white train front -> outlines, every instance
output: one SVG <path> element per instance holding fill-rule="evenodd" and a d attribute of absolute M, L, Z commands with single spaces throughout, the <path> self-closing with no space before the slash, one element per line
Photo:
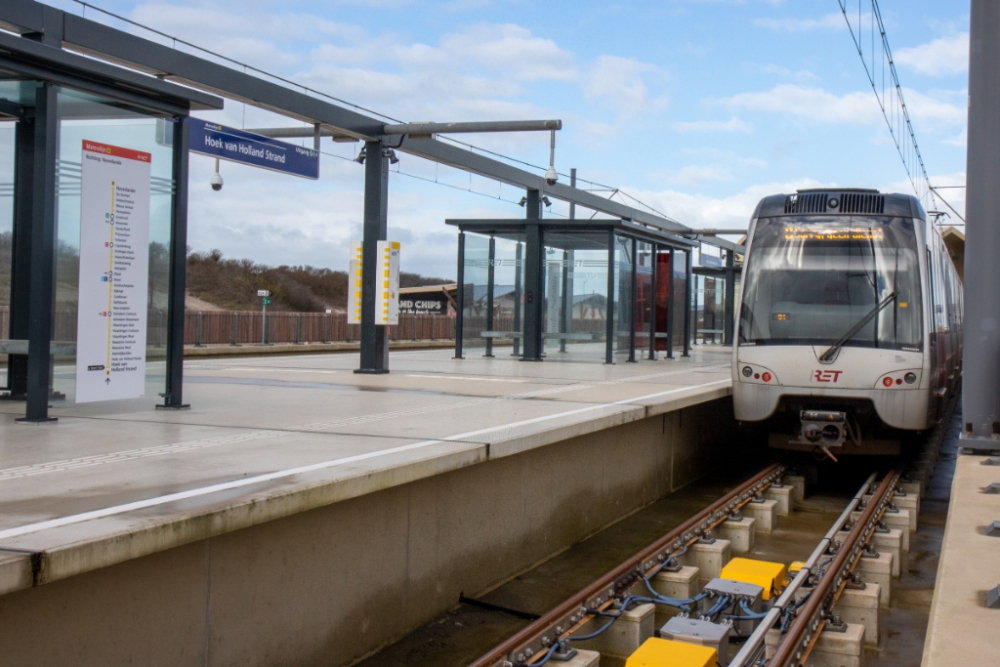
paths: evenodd
<path fill-rule="evenodd" d="M 920 431 L 934 424 L 961 377 L 962 286 L 941 236 L 915 197 L 867 190 L 813 190 L 767 197 L 759 203 L 749 226 L 733 357 L 733 393 L 736 419 L 749 422 L 770 420 L 771 446 L 834 453 L 895 454 L 907 439 L 907 432 Z"/>

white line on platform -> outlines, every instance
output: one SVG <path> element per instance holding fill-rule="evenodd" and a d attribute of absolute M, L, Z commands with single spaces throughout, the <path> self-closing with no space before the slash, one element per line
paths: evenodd
<path fill-rule="evenodd" d="M 173 502 L 276 480 L 397 453 L 410 451 L 448 442 L 459 441 L 493 432 L 502 431 L 508 432 L 514 428 L 603 409 L 608 407 L 631 404 L 682 392 L 691 391 L 693 387 L 683 387 L 603 404 L 592 405 L 503 425 L 490 427 L 437 439 L 429 440 L 288 469 L 142 500 L 111 507 L 7 529 L 0 531 L 0 540 L 16 537 L 44 530 L 56 528 L 157 506 Z M 729 379 L 700 385 L 699 389 L 731 384 Z"/>

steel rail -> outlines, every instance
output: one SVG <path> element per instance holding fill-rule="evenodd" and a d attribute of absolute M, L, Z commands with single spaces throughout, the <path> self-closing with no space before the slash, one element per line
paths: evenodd
<path fill-rule="evenodd" d="M 821 557 L 828 554 L 828 550 L 835 544 L 834 539 L 844 526 L 850 523 L 851 515 L 869 492 L 877 477 L 877 473 L 872 473 L 848 504 L 844 510 L 825 535 L 792 581 L 782 592 L 764 618 L 731 661 L 728 667 L 749 667 L 762 657 L 765 646 L 766 632 L 773 627 L 789 604 L 795 602 L 795 595 L 813 574 L 813 569 Z"/>
<path fill-rule="evenodd" d="M 859 518 L 853 525 L 845 541 L 839 548 L 806 602 L 792 623 L 785 638 L 779 643 L 774 654 L 768 663 L 768 667 L 794 667 L 803 663 L 826 623 L 824 615 L 831 607 L 847 582 L 847 578 L 862 556 L 862 552 L 891 500 L 900 477 L 898 468 L 887 474 L 872 497 L 865 506 Z"/>
<path fill-rule="evenodd" d="M 515 663 L 530 664 L 541 659 L 554 642 L 565 640 L 573 630 L 581 626 L 591 615 L 588 611 L 608 606 L 615 598 L 626 594 L 639 578 L 683 550 L 688 545 L 696 541 L 768 487 L 777 482 L 786 471 L 784 464 L 772 464 L 681 524 L 580 591 L 470 664 L 469 667 L 511 667 Z"/>

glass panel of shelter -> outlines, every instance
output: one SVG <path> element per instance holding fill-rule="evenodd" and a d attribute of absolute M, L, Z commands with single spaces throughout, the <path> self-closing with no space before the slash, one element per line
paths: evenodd
<path fill-rule="evenodd" d="M 544 230 L 545 296 L 543 335 L 544 349 L 549 360 L 579 360 L 600 361 L 605 357 L 606 335 L 608 268 L 608 231 Z"/>
<path fill-rule="evenodd" d="M 86 140 L 123 147 L 151 154 L 151 181 L 149 247 L 149 279 L 147 291 L 147 353 L 145 398 L 151 398 L 163 391 L 165 379 L 166 316 L 168 280 L 168 255 L 174 185 L 172 180 L 173 150 L 163 139 L 164 121 L 157 114 L 68 88 L 59 88 L 56 95 L 59 120 L 57 182 L 54 327 L 52 338 L 54 343 L 51 378 L 53 399 L 73 403 L 75 396 L 75 353 L 77 338 L 77 309 L 79 290 L 80 215 L 82 176 L 82 143 Z M 0 119 L 0 336 L 10 339 L 11 259 L 15 181 L 16 119 Z M 36 81 L 0 81 L 0 99 L 23 106 L 33 106 Z"/>

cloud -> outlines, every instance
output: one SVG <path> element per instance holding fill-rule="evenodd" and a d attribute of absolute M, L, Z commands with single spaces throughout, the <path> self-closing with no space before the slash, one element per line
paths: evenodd
<path fill-rule="evenodd" d="M 820 29 L 835 29 L 847 27 L 841 12 L 827 14 L 820 18 L 809 18 L 805 19 L 793 18 L 784 18 L 780 19 L 770 18 L 760 18 L 754 20 L 754 24 L 760 27 L 777 32 L 802 32 Z"/>
<path fill-rule="evenodd" d="M 662 73 L 661 69 L 651 64 L 628 58 L 610 55 L 600 55 L 588 72 L 582 85 L 585 98 L 589 99 L 606 98 L 621 111 L 644 111 L 653 106 L 662 107 L 666 105 L 666 97 L 651 98 L 643 76 L 649 73 Z"/>
<path fill-rule="evenodd" d="M 706 182 L 730 181 L 733 177 L 729 168 L 723 165 L 712 164 L 710 165 L 688 165 L 679 170 L 673 180 L 682 185 L 691 186 Z"/>
<path fill-rule="evenodd" d="M 802 69 L 795 71 L 788 68 L 772 64 L 767 64 L 760 69 L 765 73 L 798 80 L 802 81 L 811 80 L 815 80 L 819 78 L 816 74 L 808 70 Z"/>
<path fill-rule="evenodd" d="M 753 131 L 753 127 L 735 116 L 728 121 L 710 120 L 679 122 L 674 123 L 674 128 L 680 132 L 733 132 L 750 133 Z"/>
<path fill-rule="evenodd" d="M 925 44 L 915 47 L 909 47 L 896 50 L 894 57 L 896 63 L 911 68 L 920 74 L 931 76 L 956 75 L 967 72 L 969 57 L 969 33 L 959 33 L 948 37 L 942 37 Z"/>
<path fill-rule="evenodd" d="M 664 212 L 672 218 L 694 229 L 709 228 L 746 228 L 757 203 L 766 196 L 782 193 L 790 193 L 802 188 L 835 186 L 835 183 L 822 183 L 813 179 L 801 179 L 796 181 L 764 183 L 753 185 L 738 193 L 725 197 L 715 197 L 687 193 L 671 189 L 659 191 L 637 190 L 625 188 L 628 193 Z"/>
<path fill-rule="evenodd" d="M 967 129 L 963 129 L 958 135 L 941 141 L 947 145 L 956 146 L 964 148 L 967 147 L 968 140 Z"/>
<path fill-rule="evenodd" d="M 869 124 L 882 122 L 882 115 L 873 92 L 857 91 L 838 96 L 820 88 L 802 86 L 791 84 L 781 84 L 765 92 L 741 93 L 728 98 L 708 101 L 710 105 L 720 105 L 728 108 L 771 112 L 800 117 L 820 123 L 836 123 Z M 911 118 L 926 127 L 949 127 L 965 123 L 966 111 L 954 101 L 962 94 L 954 91 L 931 91 L 924 93 L 911 89 L 904 89 L 904 95 Z"/>
<path fill-rule="evenodd" d="M 844 122 L 862 124 L 872 123 L 881 117 L 874 94 L 866 92 L 853 92 L 842 96 L 838 96 L 819 88 L 807 87 L 791 84 L 781 84 L 765 92 L 741 93 L 728 98 L 708 101 L 730 108 L 737 108 L 755 111 L 767 111 L 803 117 L 819 122 Z"/>

